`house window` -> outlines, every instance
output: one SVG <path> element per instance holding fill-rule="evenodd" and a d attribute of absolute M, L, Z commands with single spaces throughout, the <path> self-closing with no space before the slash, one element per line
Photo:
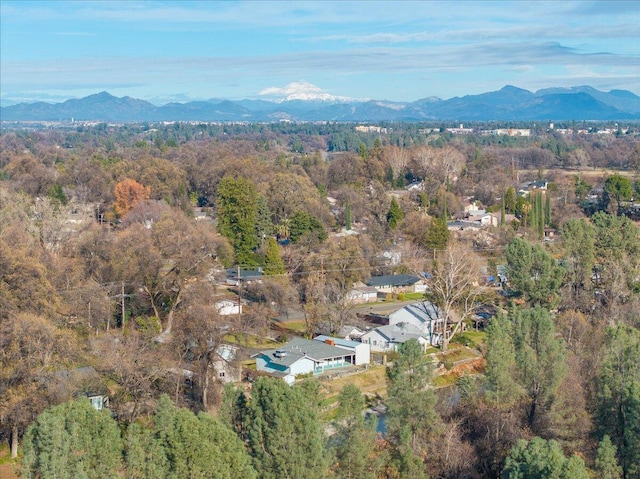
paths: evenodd
<path fill-rule="evenodd" d="M 220 372 L 219 375 L 220 378 L 224 378 L 225 376 L 225 372 Z"/>
<path fill-rule="evenodd" d="M 93 407 L 97 410 L 102 410 L 103 408 L 103 398 L 100 396 L 95 396 L 90 398 L 90 401 Z"/>

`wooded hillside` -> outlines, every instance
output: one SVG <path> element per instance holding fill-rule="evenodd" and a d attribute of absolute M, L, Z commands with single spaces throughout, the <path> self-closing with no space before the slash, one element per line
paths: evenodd
<path fill-rule="evenodd" d="M 639 477 L 640 465 L 640 138 L 632 129 L 612 134 L 563 134 L 533 128 L 531 137 L 455 135 L 436 125 L 385 125 L 387 133 L 361 133 L 348 124 L 177 124 L 83 125 L 67 128 L 2 130 L 0 137 L 0 440 L 27 477 L 400 478 Z M 316 378 L 299 379 L 294 386 L 255 373 L 249 356 L 263 348 L 275 347 L 293 335 L 337 334 L 343 326 L 361 323 L 369 307 L 354 305 L 352 290 L 378 275 L 412 275 L 425 281 L 425 298 L 445 313 L 441 345 L 424 353 L 416 341 L 408 341 L 388 357 L 386 393 L 377 397 L 347 384 L 330 408 Z M 480 341 L 470 345 L 487 361 L 484 373 L 450 378 L 445 387 L 434 388 L 434 377 L 451 368 L 442 351 L 471 341 L 461 333 L 477 328 Z M 239 349 L 232 362 L 241 376 L 225 386 L 217 348 L 226 343 Z M 375 417 L 362 413 L 373 405 L 385 410 L 385 435 L 377 434 Z M 109 406 L 98 412 L 86 397 L 109 397 Z M 406 292 L 390 292 L 384 302 L 406 301 Z M 286 319 L 297 319 L 298 331 L 285 329 Z"/>

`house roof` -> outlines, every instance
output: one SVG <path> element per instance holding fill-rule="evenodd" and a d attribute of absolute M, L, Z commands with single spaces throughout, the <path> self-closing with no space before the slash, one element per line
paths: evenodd
<path fill-rule="evenodd" d="M 324 335 L 319 335 L 314 338 L 315 341 L 323 342 L 323 343 L 327 340 L 333 341 L 336 347 L 354 348 L 363 343 L 360 342 L 352 341 L 340 338 L 333 337 Z"/>
<path fill-rule="evenodd" d="M 267 356 L 271 363 L 279 364 L 286 367 L 290 366 L 300 359 L 306 356 L 316 361 L 344 356 L 350 354 L 349 350 L 327 344 L 323 342 L 296 337 L 284 345 L 276 349 L 262 351 L 252 356 L 255 357 L 260 355 Z M 276 352 L 286 354 L 282 356 L 277 355 Z"/>
<path fill-rule="evenodd" d="M 338 333 L 339 336 L 344 337 L 348 335 L 351 335 L 354 331 L 359 335 L 363 334 L 365 332 L 364 331 L 356 326 L 348 325 L 344 325 L 340 330 Z"/>
<path fill-rule="evenodd" d="M 262 277 L 262 269 L 251 270 L 245 269 L 240 269 L 240 279 L 252 279 Z M 238 279 L 238 270 L 235 268 L 230 268 L 226 270 L 226 275 L 228 279 Z"/>
<path fill-rule="evenodd" d="M 412 275 L 404 274 L 400 274 L 398 275 L 390 275 L 374 276 L 369 279 L 366 284 L 369 286 L 411 286 L 420 281 L 420 278 Z"/>
<path fill-rule="evenodd" d="M 429 301 L 424 301 L 418 303 L 407 305 L 391 314 L 393 315 L 401 311 L 406 311 L 422 323 L 443 319 L 439 308 Z"/>
<path fill-rule="evenodd" d="M 403 343 L 411 339 L 417 339 L 421 338 L 426 339 L 423 333 L 419 329 L 412 325 L 408 324 L 396 325 L 391 325 L 381 326 L 371 331 L 376 332 L 385 338 L 387 341 L 397 343 Z"/>
<path fill-rule="evenodd" d="M 233 361 L 235 358 L 238 348 L 238 347 L 226 344 L 221 344 L 217 347 L 216 352 L 219 357 L 228 362 Z"/>
<path fill-rule="evenodd" d="M 377 293 L 377 290 L 372 286 L 357 286 L 353 288 L 348 292 L 351 293 L 358 292 L 366 294 L 367 293 Z"/>

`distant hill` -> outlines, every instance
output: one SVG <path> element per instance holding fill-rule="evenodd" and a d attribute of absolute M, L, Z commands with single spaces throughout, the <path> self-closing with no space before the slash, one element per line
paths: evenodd
<path fill-rule="evenodd" d="M 297 99 L 275 102 L 260 100 L 233 101 L 216 99 L 183 103 L 170 103 L 160 106 L 129 97 L 118 98 L 106 92 L 58 103 L 21 103 L 0 108 L 0 121 L 60 121 L 65 120 L 127 122 L 154 121 L 235 121 L 255 122 L 289 120 L 294 121 L 331 121 L 354 122 L 453 120 L 457 121 L 520 120 L 629 120 L 640 119 L 640 97 L 626 90 L 600 91 L 588 86 L 565 88 L 551 88 L 532 92 L 512 86 L 507 86 L 497 91 L 442 100 L 436 97 L 428 97 L 412 102 L 394 102 L 371 100 L 330 101 L 315 99 Z"/>

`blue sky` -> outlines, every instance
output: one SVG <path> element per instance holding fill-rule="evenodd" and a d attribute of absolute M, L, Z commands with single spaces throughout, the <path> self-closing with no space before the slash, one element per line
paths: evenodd
<path fill-rule="evenodd" d="M 534 91 L 541 88 L 589 85 L 602 90 L 627 89 L 640 94 L 640 1 L 417 1 L 178 1 L 53 1 L 0 0 L 0 94 L 3 99 L 41 99 L 55 101 L 81 97 L 105 90 L 117 96 L 127 95 L 159 103 L 200 99 L 276 98 L 301 89 L 318 89 L 336 96 L 398 101 L 411 101 L 431 96 L 447 98 L 496 90 L 508 84 Z"/>

